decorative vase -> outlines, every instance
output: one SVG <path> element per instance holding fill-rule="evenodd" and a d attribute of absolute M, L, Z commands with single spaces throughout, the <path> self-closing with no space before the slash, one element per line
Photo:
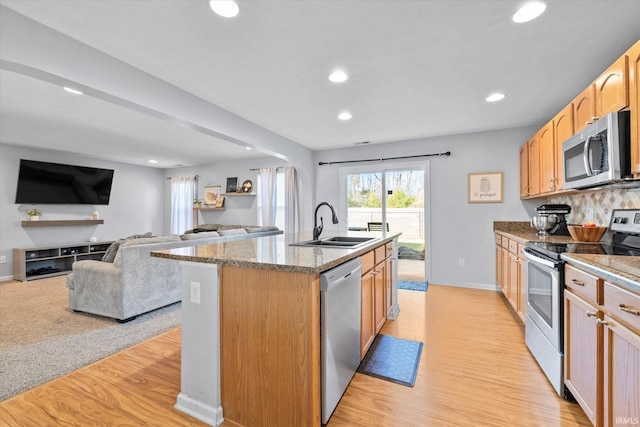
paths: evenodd
<path fill-rule="evenodd" d="M 95 220 L 99 219 L 99 212 L 96 210 L 95 210 L 92 215 L 93 219 Z"/>
<path fill-rule="evenodd" d="M 30 219 L 32 221 L 39 221 L 40 217 L 41 216 L 39 216 L 33 215 L 35 216 L 31 216 Z"/>

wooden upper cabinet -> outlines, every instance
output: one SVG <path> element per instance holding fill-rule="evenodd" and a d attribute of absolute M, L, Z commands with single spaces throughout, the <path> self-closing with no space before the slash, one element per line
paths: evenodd
<path fill-rule="evenodd" d="M 556 178 L 555 173 L 556 169 L 555 164 L 556 153 L 555 144 L 553 120 L 544 126 L 538 133 L 539 146 L 540 180 L 540 193 L 542 194 L 555 191 Z"/>
<path fill-rule="evenodd" d="M 574 109 L 574 134 L 577 133 L 592 123 L 595 117 L 595 85 L 591 84 L 580 93 L 572 102 Z"/>
<path fill-rule="evenodd" d="M 640 40 L 631 47 L 627 53 L 629 64 L 629 97 L 631 125 L 631 161 L 632 171 L 636 177 L 640 177 L 640 87 Z"/>
<path fill-rule="evenodd" d="M 528 143 L 524 143 L 519 149 L 520 167 L 520 198 L 525 198 L 529 196 L 529 172 L 528 161 Z"/>
<path fill-rule="evenodd" d="M 611 112 L 619 111 L 629 106 L 628 77 L 628 60 L 627 55 L 623 55 L 606 70 L 595 82 L 596 110 L 596 116 L 600 118 Z"/>
<path fill-rule="evenodd" d="M 563 189 L 563 181 L 564 169 L 562 143 L 574 135 L 574 110 L 573 103 L 570 103 L 559 113 L 553 119 L 554 132 L 556 144 L 555 149 L 556 161 L 555 170 L 555 176 L 556 180 L 555 185 L 557 191 Z"/>
<path fill-rule="evenodd" d="M 538 134 L 535 134 L 528 142 L 528 150 L 529 192 L 529 196 L 540 195 L 540 148 Z"/>

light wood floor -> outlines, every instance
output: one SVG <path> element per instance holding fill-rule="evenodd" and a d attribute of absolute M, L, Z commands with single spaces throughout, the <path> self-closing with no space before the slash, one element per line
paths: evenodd
<path fill-rule="evenodd" d="M 430 285 L 428 292 L 399 291 L 400 315 L 395 321 L 387 321 L 381 333 L 425 342 L 415 387 L 410 388 L 360 374 L 356 374 L 330 421 L 330 426 L 590 426 L 589 421 L 577 404 L 564 401 L 556 395 L 524 344 L 522 330 L 498 293 L 494 292 Z M 0 424 L 9 426 L 104 425 L 198 426 L 204 424 L 172 408 L 180 385 L 180 332 L 178 328 L 146 342 L 0 403 Z"/>

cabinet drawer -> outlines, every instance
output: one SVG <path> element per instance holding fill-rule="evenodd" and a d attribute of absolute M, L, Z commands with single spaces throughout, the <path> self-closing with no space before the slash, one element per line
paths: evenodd
<path fill-rule="evenodd" d="M 509 244 L 508 246 L 509 250 L 512 254 L 517 255 L 518 247 L 518 243 L 514 240 L 509 240 Z"/>
<path fill-rule="evenodd" d="M 386 258 L 386 245 L 382 245 L 374 250 L 375 252 L 375 263 L 376 265 L 381 262 Z"/>
<path fill-rule="evenodd" d="M 495 236 L 495 240 L 497 245 L 502 245 L 502 236 L 497 234 Z"/>
<path fill-rule="evenodd" d="M 630 327 L 636 330 L 636 332 L 640 332 L 640 295 L 636 295 L 608 282 L 604 282 L 604 306 L 610 316 L 619 320 L 625 323 Z"/>
<path fill-rule="evenodd" d="M 375 264 L 374 261 L 374 251 L 371 251 L 361 256 L 362 266 L 362 270 L 361 270 L 363 275 L 367 272 L 372 269 Z"/>
<path fill-rule="evenodd" d="M 565 265 L 565 283 L 568 289 L 584 298 L 589 302 L 593 304 L 602 304 L 603 294 L 603 281 L 597 277 L 582 271 L 570 265 Z"/>
<path fill-rule="evenodd" d="M 517 254 L 518 258 L 519 258 L 524 261 L 525 259 L 525 257 L 523 253 L 523 248 L 524 250 L 525 245 L 521 243 L 518 243 L 518 249 Z"/>
<path fill-rule="evenodd" d="M 386 256 L 390 256 L 392 254 L 393 250 L 393 244 L 392 242 L 388 242 L 386 245 Z"/>
<path fill-rule="evenodd" d="M 509 243 L 509 239 L 506 237 L 502 236 L 501 239 L 501 245 L 506 248 L 508 248 Z"/>

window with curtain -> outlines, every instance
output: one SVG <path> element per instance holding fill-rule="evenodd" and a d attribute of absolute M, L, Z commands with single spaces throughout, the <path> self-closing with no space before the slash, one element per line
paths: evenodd
<path fill-rule="evenodd" d="M 171 233 L 180 235 L 186 231 L 193 228 L 193 205 L 195 190 L 195 177 L 177 177 L 171 179 Z"/>
<path fill-rule="evenodd" d="M 298 232 L 299 228 L 297 177 L 295 168 L 291 167 L 283 168 L 261 168 L 257 180 L 257 206 L 258 224 L 265 226 L 276 226 L 287 233 Z"/>

